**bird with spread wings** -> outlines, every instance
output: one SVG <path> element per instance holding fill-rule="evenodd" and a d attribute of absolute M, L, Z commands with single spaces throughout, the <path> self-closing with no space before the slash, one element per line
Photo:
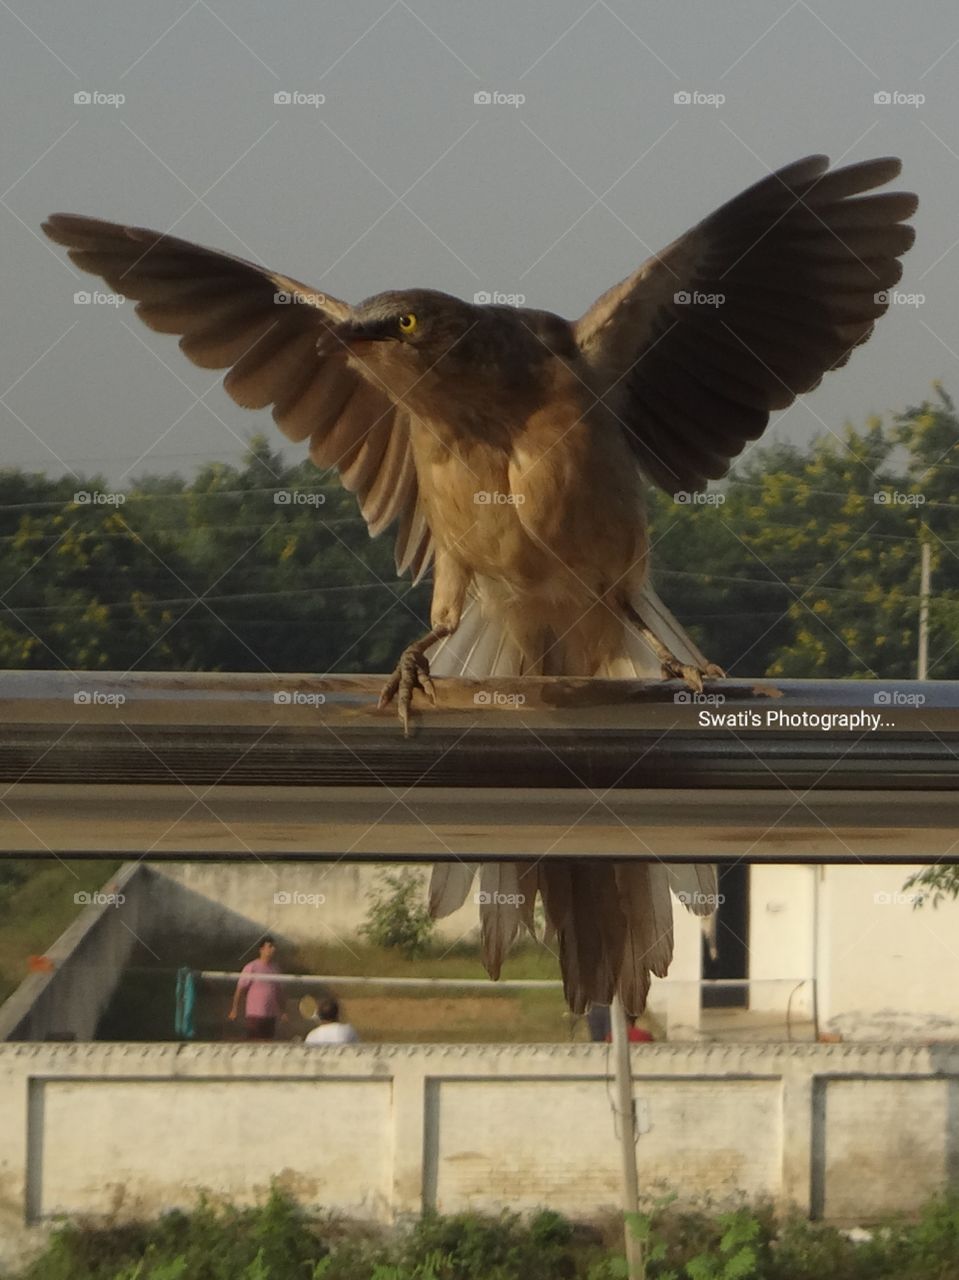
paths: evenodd
<path fill-rule="evenodd" d="M 917 198 L 907 192 L 874 192 L 900 174 L 898 159 L 878 159 L 831 170 L 827 156 L 810 156 L 770 174 L 716 210 L 604 294 L 574 323 L 546 311 L 470 303 L 430 289 L 389 290 L 352 306 L 290 277 L 159 232 L 71 214 L 53 214 L 43 227 L 79 267 L 102 276 L 154 331 L 178 334 L 182 351 L 201 368 L 228 369 L 223 387 L 241 407 L 272 408 L 278 426 L 355 494 L 372 536 L 395 526 L 396 568 L 419 579 L 433 566 L 430 631 L 404 651 L 381 696 L 381 706 L 395 699 L 407 734 L 415 690 L 436 701 L 432 675 L 500 676 L 528 674 L 680 678 L 697 691 L 721 670 L 706 660 L 652 590 L 643 496 L 649 481 L 673 494 L 699 490 L 764 431 L 771 412 L 791 404 L 868 338 L 902 272 L 899 257 L 911 246 Z M 485 961 L 493 977 L 522 926 L 532 927 L 537 893 L 559 944 L 567 1000 L 576 1011 L 619 993 L 628 1012 L 643 1010 L 651 974 L 665 975 L 673 951 L 670 889 L 701 915 L 716 901 L 713 867 L 542 859 L 482 866 L 480 908 Z M 433 914 L 446 915 L 465 902 L 477 868 L 458 863 L 436 866 L 430 891 Z"/>

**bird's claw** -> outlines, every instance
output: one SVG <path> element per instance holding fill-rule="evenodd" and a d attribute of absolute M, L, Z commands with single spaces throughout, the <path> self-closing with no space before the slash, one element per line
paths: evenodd
<path fill-rule="evenodd" d="M 432 705 L 436 706 L 436 693 L 427 658 L 418 645 L 412 645 L 402 653 L 393 674 L 383 687 L 378 702 L 378 707 L 383 710 L 396 696 L 398 716 L 403 726 L 404 738 L 410 738 L 410 712 L 414 690 L 419 689 L 426 695 Z"/>
<path fill-rule="evenodd" d="M 702 667 L 692 664 L 683 663 L 678 659 L 671 656 L 662 660 L 662 674 L 664 679 L 670 679 L 677 678 L 683 680 L 690 689 L 697 693 L 702 693 L 704 688 L 704 678 L 725 678 L 725 672 L 714 663 L 707 663 Z"/>

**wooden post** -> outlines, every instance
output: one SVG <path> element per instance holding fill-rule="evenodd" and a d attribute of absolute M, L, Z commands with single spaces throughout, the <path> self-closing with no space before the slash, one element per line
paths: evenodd
<path fill-rule="evenodd" d="M 629 1280 L 645 1280 L 646 1274 L 644 1242 L 636 1237 L 630 1226 L 629 1217 L 639 1213 L 638 1176 L 636 1158 L 636 1121 L 632 1087 L 630 1048 L 624 1009 L 617 994 L 611 1004 L 610 1010 L 616 1093 L 616 1109 L 619 1126 L 622 1161 L 622 1197 L 626 1254 Z"/>
<path fill-rule="evenodd" d="M 918 639 L 917 679 L 927 680 L 928 670 L 928 622 L 931 581 L 931 548 L 929 540 L 925 537 L 921 546 L 921 570 Z"/>

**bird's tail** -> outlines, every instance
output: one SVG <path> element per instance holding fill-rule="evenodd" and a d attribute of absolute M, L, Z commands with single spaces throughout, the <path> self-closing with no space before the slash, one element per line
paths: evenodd
<path fill-rule="evenodd" d="M 665 976 L 672 956 L 673 938 L 671 891 L 694 915 L 709 915 L 717 900 L 716 868 L 712 865 L 542 859 L 478 864 L 461 862 L 436 864 L 432 872 L 429 906 L 434 918 L 443 918 L 463 906 L 479 873 L 479 909 L 484 963 L 492 978 L 498 978 L 507 951 L 524 928 L 535 936 L 534 912 L 537 895 L 542 899 L 547 929 L 557 940 L 567 1001 L 574 1012 L 584 1012 L 591 1003 L 608 1003 L 617 991 L 627 1011 L 638 1015 L 645 1007 L 651 975 Z M 433 674 L 480 678 L 519 676 L 530 669 L 527 657 L 499 619 L 486 615 L 477 599 L 468 604 L 457 631 L 433 647 L 428 656 Z M 632 604 L 653 631 L 681 661 L 705 665 L 705 658 L 649 585 Z M 658 678 L 660 662 L 646 641 L 624 625 L 622 644 L 593 674 L 613 678 Z"/>

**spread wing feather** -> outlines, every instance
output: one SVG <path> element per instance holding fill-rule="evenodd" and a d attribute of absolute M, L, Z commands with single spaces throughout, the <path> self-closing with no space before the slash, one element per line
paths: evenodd
<path fill-rule="evenodd" d="M 311 457 L 322 468 L 336 468 L 344 486 L 355 494 L 372 536 L 397 523 L 396 558 L 398 568 L 422 577 L 432 557 L 432 541 L 413 466 L 408 414 L 346 366 L 345 351 L 332 335 L 331 326 L 352 316 L 349 305 L 296 280 L 253 263 L 155 231 L 72 214 L 54 214 L 43 224 L 47 236 L 65 247 L 76 266 L 99 275 L 117 292 L 135 300 L 138 317 L 157 332 L 180 334 L 180 347 L 192 362 L 205 369 L 228 369 L 223 386 L 238 405 L 256 410 L 272 404 L 274 421 L 292 441 L 309 440 Z"/>

